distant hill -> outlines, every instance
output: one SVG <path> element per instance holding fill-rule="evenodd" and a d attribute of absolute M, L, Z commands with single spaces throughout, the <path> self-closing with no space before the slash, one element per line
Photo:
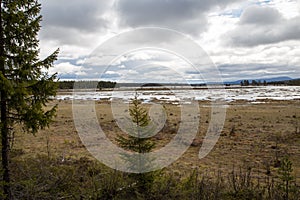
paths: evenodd
<path fill-rule="evenodd" d="M 274 82 L 281 81 L 285 81 L 294 80 L 292 78 L 288 77 L 276 77 L 278 78 L 274 78 L 266 79 L 267 82 Z M 264 79 L 259 79 L 262 80 Z"/>

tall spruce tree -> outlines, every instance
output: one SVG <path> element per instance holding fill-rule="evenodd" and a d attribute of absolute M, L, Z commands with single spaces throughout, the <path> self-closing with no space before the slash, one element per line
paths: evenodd
<path fill-rule="evenodd" d="M 38 33 L 40 29 L 40 23 L 42 18 L 40 14 L 41 5 L 35 0 L 0 0 L 1 4 L 0 25 L 0 84 L 1 118 L 0 122 L 2 157 L 3 189 L 4 199 L 12 199 L 10 183 L 9 162 L 10 141 L 12 138 L 13 129 L 15 124 L 19 124 L 25 132 L 35 133 L 41 128 L 48 126 L 51 119 L 54 115 L 56 110 L 56 106 L 44 111 L 44 109 L 50 97 L 56 95 L 56 84 L 54 81 L 57 75 L 48 75 L 45 71 L 53 66 L 53 62 L 57 59 L 58 50 L 43 60 L 39 60 L 39 46 Z"/>

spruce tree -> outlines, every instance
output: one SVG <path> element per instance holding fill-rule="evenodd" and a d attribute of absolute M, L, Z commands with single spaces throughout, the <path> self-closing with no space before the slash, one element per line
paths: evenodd
<path fill-rule="evenodd" d="M 280 185 L 279 183 L 279 188 L 284 191 L 284 199 L 288 200 L 289 198 L 289 192 L 291 188 L 291 182 L 294 178 L 292 175 L 293 170 L 292 166 L 292 162 L 287 158 L 284 158 L 281 162 L 279 170 L 278 169 L 279 178 L 281 181 Z"/>
<path fill-rule="evenodd" d="M 148 126 L 150 121 L 147 110 L 143 108 L 137 94 L 136 93 L 132 102 L 132 106 L 129 110 L 131 119 L 133 123 L 133 127 L 131 129 L 131 134 L 127 136 L 119 135 L 117 137 L 117 141 L 120 146 L 125 149 L 131 151 L 140 153 L 134 158 L 129 158 L 124 155 L 124 160 L 128 162 L 130 167 L 135 170 L 144 169 L 151 163 L 151 160 L 147 160 L 143 159 L 141 155 L 149 152 L 154 149 L 155 143 L 149 138 L 145 137 L 151 130 L 144 128 Z M 147 173 L 140 173 L 131 175 L 136 181 L 136 186 L 138 194 L 136 195 L 141 195 L 151 188 L 156 172 L 149 172 Z"/>
<path fill-rule="evenodd" d="M 56 110 L 56 106 L 46 110 L 44 109 L 50 97 L 56 95 L 56 84 L 54 81 L 57 75 L 48 75 L 46 72 L 53 64 L 57 57 L 58 50 L 43 60 L 39 60 L 39 46 L 38 33 L 40 29 L 40 23 L 42 18 L 40 14 L 41 5 L 38 2 L 38 0 L 0 0 L 1 11 L 0 16 L 0 87 L 1 115 L 0 126 L 2 146 L 2 177 L 4 198 L 9 199 L 13 198 L 11 194 L 10 185 L 9 160 L 10 142 L 12 139 L 12 133 L 16 124 L 22 127 L 25 132 L 36 133 L 39 129 L 48 126 L 51 119 L 54 115 Z"/>
<path fill-rule="evenodd" d="M 131 127 L 131 132 L 133 133 L 127 137 L 121 136 L 123 135 L 118 135 L 117 141 L 122 148 L 136 152 L 141 153 L 147 153 L 151 151 L 154 147 L 154 143 L 148 138 L 144 137 L 145 134 L 144 129 L 149 123 L 148 113 L 146 109 L 141 106 L 141 101 L 139 100 L 137 95 L 136 94 L 134 98 L 132 101 L 132 106 L 129 110 L 132 122 L 133 122 L 134 126 L 135 127 Z"/>

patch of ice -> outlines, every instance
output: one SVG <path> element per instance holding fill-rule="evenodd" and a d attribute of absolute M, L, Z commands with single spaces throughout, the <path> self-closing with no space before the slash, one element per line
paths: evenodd
<path fill-rule="evenodd" d="M 211 89 L 191 90 L 180 88 L 173 91 L 167 90 L 146 90 L 142 92 L 139 96 L 139 98 L 144 100 L 144 102 L 149 102 L 155 100 L 174 102 L 182 101 L 183 102 L 188 102 L 192 100 L 207 101 L 223 100 L 229 102 L 239 100 L 244 100 L 253 102 L 267 100 L 296 100 L 300 99 L 300 86 L 268 86 L 266 87 L 251 88 L 243 87 L 245 88 L 225 89 L 225 93 L 223 89 Z M 115 91 L 101 91 L 97 92 L 93 91 L 81 92 L 76 92 L 74 96 L 72 92 L 68 94 L 57 95 L 54 99 L 63 100 L 93 100 L 112 99 L 116 99 L 129 100 L 133 98 L 135 91 L 123 90 L 117 90 Z"/>

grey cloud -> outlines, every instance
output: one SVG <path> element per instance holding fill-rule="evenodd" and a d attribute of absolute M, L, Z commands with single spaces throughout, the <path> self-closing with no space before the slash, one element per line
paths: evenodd
<path fill-rule="evenodd" d="M 199 73 L 199 71 L 187 71 L 185 72 L 186 74 L 195 75 L 195 74 L 198 75 Z"/>
<path fill-rule="evenodd" d="M 41 30 L 40 37 L 42 39 L 52 40 L 57 41 L 61 44 L 77 44 L 84 39 L 84 34 L 101 31 L 106 29 L 109 23 L 103 16 L 103 15 L 109 7 L 109 1 L 103 1 L 91 0 L 87 1 L 77 0 L 66 0 L 62 1 L 56 0 L 41 0 L 42 8 L 41 13 L 43 17 L 42 25 L 43 29 Z"/>
<path fill-rule="evenodd" d="M 43 23 L 46 26 L 64 27 L 77 29 L 83 31 L 92 31 L 98 29 L 100 26 L 105 24 L 105 20 L 101 16 L 107 9 L 109 4 L 105 1 L 89 0 L 90 1 L 74 0 L 71 1 L 67 0 L 63 1 L 55 0 L 42 0 L 42 15 L 44 16 Z"/>
<path fill-rule="evenodd" d="M 268 7 L 266 7 L 252 6 L 245 10 L 241 16 L 240 23 L 243 24 L 275 24 L 282 20 L 284 20 L 283 19 L 280 13 L 276 10 L 272 8 Z"/>
<path fill-rule="evenodd" d="M 76 30 L 72 29 L 71 30 L 63 27 L 47 27 L 47 28 L 42 30 L 40 34 L 40 37 L 43 39 L 50 39 L 50 40 L 59 42 L 61 44 L 71 44 L 69 45 L 79 44 L 82 46 L 84 46 L 84 44 L 82 44 L 82 37 Z"/>
<path fill-rule="evenodd" d="M 284 36 L 288 37 L 285 39 L 294 39 L 299 40 L 300 38 L 300 17 L 297 17 L 293 19 L 289 21 L 288 20 L 285 26 L 284 25 L 282 32 L 283 32 L 283 36 Z"/>
<path fill-rule="evenodd" d="M 290 40 L 300 40 L 300 17 L 296 17 L 292 19 L 285 19 L 279 14 L 277 10 L 271 8 L 255 7 L 247 8 L 242 16 L 237 28 L 227 33 L 224 38 L 228 38 L 226 42 L 232 45 L 241 46 L 254 46 L 268 44 L 277 43 Z"/>
<path fill-rule="evenodd" d="M 120 17 L 121 23 L 124 26 L 134 27 L 147 26 L 160 26 L 175 29 L 190 34 L 196 35 L 200 33 L 206 29 L 207 24 L 207 20 L 205 14 L 207 12 L 214 6 L 222 6 L 235 1 L 223 0 L 217 0 L 213 1 L 209 0 L 176 0 L 178 1 L 162 0 L 158 1 L 154 0 L 141 0 L 137 1 L 125 0 L 120 0 L 116 2 L 116 7 Z"/>

